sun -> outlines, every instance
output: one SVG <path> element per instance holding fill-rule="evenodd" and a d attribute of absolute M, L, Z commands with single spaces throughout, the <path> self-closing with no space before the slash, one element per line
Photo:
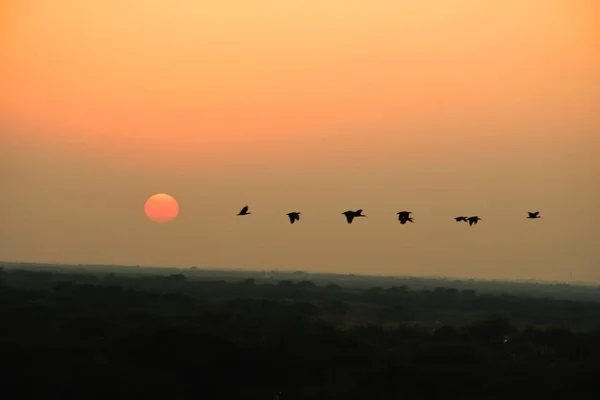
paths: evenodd
<path fill-rule="evenodd" d="M 179 205 L 175 198 L 165 193 L 158 193 L 160 194 L 155 194 L 148 198 L 145 204 L 145 213 L 149 220 L 159 223 L 167 223 L 175 219 L 179 213 Z"/>

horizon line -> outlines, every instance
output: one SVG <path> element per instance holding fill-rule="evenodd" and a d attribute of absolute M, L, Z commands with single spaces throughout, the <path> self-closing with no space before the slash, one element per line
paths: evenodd
<path fill-rule="evenodd" d="M 200 267 L 193 265 L 184 267 L 178 266 L 153 265 L 143 264 L 127 264 L 78 263 L 46 262 L 10 261 L 0 260 L 0 267 L 5 267 L 5 264 L 25 264 L 41 266 L 56 267 L 109 267 L 132 268 L 161 269 L 169 269 L 189 271 L 203 271 L 216 272 L 220 271 L 227 272 L 266 273 L 277 273 L 290 274 L 301 272 L 310 275 L 325 275 L 348 276 L 367 278 L 410 279 L 444 280 L 463 281 L 469 281 L 510 283 L 549 284 L 565 284 L 575 286 L 600 286 L 600 281 L 571 281 L 551 280 L 536 278 L 515 278 L 511 279 L 501 278 L 483 278 L 473 277 L 467 278 L 454 276 L 432 275 L 403 275 L 352 273 L 332 272 L 328 271 L 314 272 L 298 269 L 251 269 L 228 267 Z"/>

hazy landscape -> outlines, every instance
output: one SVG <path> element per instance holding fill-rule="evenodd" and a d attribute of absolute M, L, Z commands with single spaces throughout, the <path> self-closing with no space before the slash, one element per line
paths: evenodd
<path fill-rule="evenodd" d="M 591 398 L 600 388 L 597 378 L 600 369 L 600 286 L 590 285 L 464 280 L 431 278 L 344 275 L 273 271 L 241 271 L 105 266 L 4 263 L 0 277 L 0 352 L 5 370 L 0 379 L 2 386 L 23 398 L 55 395 L 65 398 L 169 397 L 174 398 L 339 399 L 449 397 L 499 399 L 508 396 L 568 396 L 576 391 L 579 398 Z"/>
<path fill-rule="evenodd" d="M 129 0 L 1 0 L 0 5 L 0 261 L 0 399 L 322 400 L 471 399 L 596 399 L 600 391 L 600 1 L 596 0 L 257 0 L 253 1 Z"/>

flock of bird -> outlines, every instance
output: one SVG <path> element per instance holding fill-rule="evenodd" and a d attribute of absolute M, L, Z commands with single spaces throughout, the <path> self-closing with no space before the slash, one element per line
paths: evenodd
<path fill-rule="evenodd" d="M 356 217 L 368 217 L 363 214 L 362 208 L 355 211 L 349 210 L 341 213 L 346 219 L 348 224 L 351 224 Z M 414 219 L 411 215 L 412 211 L 401 211 L 397 213 L 399 222 L 404 225 L 408 222 L 414 223 Z M 459 216 L 454 218 L 456 222 L 468 222 L 469 226 L 477 223 L 483 219 L 478 216 Z M 301 212 L 291 212 L 286 214 L 289 219 L 291 224 L 293 224 L 300 219 Z M 240 216 L 251 215 L 249 208 L 246 204 L 237 215 Z M 541 218 L 538 211 L 534 212 L 528 212 L 528 216 L 525 218 L 532 219 Z"/>

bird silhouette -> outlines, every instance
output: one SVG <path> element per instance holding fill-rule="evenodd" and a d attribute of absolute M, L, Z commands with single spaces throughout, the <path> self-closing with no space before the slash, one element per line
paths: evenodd
<path fill-rule="evenodd" d="M 362 214 L 363 209 L 359 209 L 355 211 L 349 210 L 342 213 L 346 218 L 348 223 L 351 224 L 353 221 L 355 217 L 365 217 L 367 216 Z"/>
<path fill-rule="evenodd" d="M 248 212 L 249 207 L 246 204 L 246 207 L 245 205 L 237 215 L 239 216 L 248 215 L 252 213 L 250 212 Z"/>
<path fill-rule="evenodd" d="M 341 214 L 345 215 L 345 216 L 347 220 L 348 224 L 351 224 L 355 216 L 355 212 L 351 210 L 349 210 L 342 213 Z"/>
<path fill-rule="evenodd" d="M 526 218 L 531 219 L 541 218 L 541 216 L 539 216 L 539 211 L 535 211 L 537 212 L 528 212 L 528 217 Z"/>
<path fill-rule="evenodd" d="M 396 213 L 398 214 L 398 218 L 401 224 L 405 224 L 408 221 L 413 222 L 413 220 L 410 216 L 410 214 L 413 212 L 407 211 L 403 211 Z"/>
<path fill-rule="evenodd" d="M 469 217 L 468 220 L 470 226 L 474 224 L 477 224 L 479 220 L 483 220 L 477 216 L 471 216 L 473 217 Z"/>
<path fill-rule="evenodd" d="M 298 220 L 299 221 L 300 216 L 301 212 L 292 212 L 285 214 L 289 217 L 291 225 L 292 224 L 294 224 L 294 222 Z"/>
<path fill-rule="evenodd" d="M 460 216 L 458 217 L 454 217 L 455 221 L 459 222 L 464 221 L 464 222 L 468 222 L 468 217 L 464 216 Z"/>

